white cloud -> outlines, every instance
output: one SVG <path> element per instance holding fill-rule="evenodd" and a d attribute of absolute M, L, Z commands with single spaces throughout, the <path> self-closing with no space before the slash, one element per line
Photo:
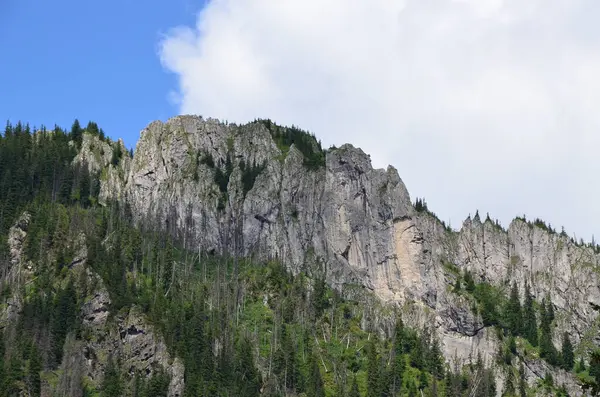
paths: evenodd
<path fill-rule="evenodd" d="M 294 124 L 316 133 L 326 145 L 350 142 L 370 153 L 376 166 L 395 164 L 413 196 L 425 196 L 433 210 L 456 226 L 477 208 L 507 223 L 517 214 L 540 217 L 589 239 L 600 223 L 600 210 L 596 202 L 600 192 L 596 179 L 600 169 L 600 157 L 596 155 L 600 142 L 600 31 L 600 3 L 592 0 L 213 0 L 199 13 L 196 27 L 176 27 L 161 41 L 160 56 L 164 66 L 179 76 L 178 96 L 182 113 L 195 113 L 242 123 L 258 117 L 270 118 L 282 124 Z"/>

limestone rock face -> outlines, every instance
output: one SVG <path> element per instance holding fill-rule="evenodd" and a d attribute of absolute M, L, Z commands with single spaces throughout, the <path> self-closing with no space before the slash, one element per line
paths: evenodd
<path fill-rule="evenodd" d="M 83 353 L 86 369 L 84 374 L 92 382 L 98 384 L 102 382 L 107 361 L 109 356 L 119 357 L 121 364 L 121 370 L 132 380 L 136 372 L 148 378 L 158 369 L 162 368 L 171 378 L 168 393 L 168 397 L 179 397 L 183 395 L 184 383 L 184 368 L 182 362 L 177 358 L 171 357 L 162 338 L 147 321 L 141 311 L 135 307 L 124 313 L 117 314 L 113 320 L 109 321 L 109 309 L 111 301 L 108 292 L 102 284 L 98 277 L 88 271 L 89 281 L 97 286 L 89 299 L 83 304 L 81 312 L 84 325 L 91 336 L 83 346 Z"/>
<path fill-rule="evenodd" d="M 15 224 L 9 229 L 8 240 L 8 244 L 10 251 L 10 259 L 11 269 L 6 269 L 9 271 L 16 266 L 21 265 L 25 240 L 31 217 L 30 213 L 24 212 L 19 218 Z"/>
<path fill-rule="evenodd" d="M 102 201 L 117 199 L 127 204 L 136 220 L 154 221 L 156 226 L 180 237 L 190 248 L 220 253 L 225 252 L 262 258 L 280 258 L 293 273 L 303 270 L 324 275 L 332 286 L 341 289 L 348 285 L 357 285 L 369 289 L 385 302 L 399 303 L 414 302 L 428 315 L 414 318 L 436 325 L 447 355 L 466 359 L 478 351 L 491 355 L 495 352 L 494 338 L 471 311 L 468 303 L 452 292 L 452 268 L 459 272 L 469 269 L 476 279 L 508 289 L 514 281 L 522 294 L 526 282 L 537 299 L 549 298 L 557 311 L 557 339 L 564 330 L 570 333 L 575 343 L 594 337 L 596 313 L 592 307 L 600 304 L 598 270 L 600 255 L 566 237 L 518 219 L 505 230 L 490 220 L 482 222 L 478 216 L 466 220 L 459 231 L 448 230 L 437 218 L 426 212 L 418 214 L 412 205 L 409 194 L 396 169 L 373 169 L 368 154 L 350 145 L 327 151 L 324 167 L 307 167 L 301 152 L 293 145 L 289 149 L 279 146 L 264 125 L 258 122 L 240 126 L 194 116 L 177 116 L 165 122 L 153 122 L 142 131 L 133 158 L 112 169 L 101 187 Z M 252 165 L 261 169 L 251 187 L 244 184 L 244 170 Z M 230 172 L 225 190 L 218 185 L 219 174 Z"/>

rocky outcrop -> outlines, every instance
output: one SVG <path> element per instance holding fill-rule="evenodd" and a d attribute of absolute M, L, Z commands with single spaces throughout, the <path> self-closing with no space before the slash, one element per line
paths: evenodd
<path fill-rule="evenodd" d="M 142 131 L 132 160 L 108 171 L 112 176 L 101 184 L 102 201 L 114 199 L 126 202 L 136 220 L 149 222 L 178 236 L 191 248 L 212 252 L 226 252 L 262 258 L 280 258 L 293 273 L 303 270 L 325 274 L 329 283 L 340 290 L 349 285 L 358 285 L 372 291 L 385 302 L 415 302 L 427 316 L 415 316 L 418 321 L 436 324 L 448 355 L 466 359 L 476 351 L 494 355 L 494 339 L 465 303 L 451 291 L 452 278 L 445 264 L 451 264 L 459 270 L 469 269 L 477 278 L 506 289 L 514 281 L 522 291 L 528 282 L 536 298 L 548 297 L 557 310 L 557 338 L 562 331 L 570 332 L 576 343 L 585 338 L 597 315 L 592 307 L 600 305 L 598 270 L 600 257 L 593 249 L 580 246 L 566 237 L 517 219 L 505 230 L 490 220 L 481 222 L 478 216 L 466 220 L 459 231 L 450 231 L 428 212 L 416 213 L 407 190 L 395 168 L 373 169 L 368 154 L 350 145 L 327 151 L 325 164 L 320 167 L 306 167 L 302 153 L 293 146 L 286 148 L 277 144 L 262 122 L 240 126 L 194 116 L 177 116 L 165 122 L 153 122 Z M 244 184 L 244 169 L 251 165 L 262 167 L 251 188 Z M 230 173 L 225 192 L 216 182 L 218 174 Z"/>
<path fill-rule="evenodd" d="M 31 215 L 25 211 L 13 226 L 9 229 L 8 238 L 8 244 L 10 252 L 10 268 L 6 271 L 11 274 L 11 270 L 23 264 L 23 251 L 28 228 L 31 220 Z"/>
<path fill-rule="evenodd" d="M 119 357 L 121 371 L 126 374 L 125 378 L 132 382 L 136 373 L 146 378 L 150 378 L 157 370 L 162 369 L 171 377 L 168 392 L 168 397 L 179 397 L 183 395 L 184 383 L 184 366 L 180 359 L 171 356 L 163 339 L 149 323 L 139 309 L 135 307 L 115 315 L 109 321 L 109 310 L 111 301 L 108 293 L 98 278 L 88 271 L 89 283 L 97 286 L 94 292 L 83 305 L 81 312 L 84 326 L 89 337 L 82 347 L 85 366 L 84 376 L 93 384 L 100 385 L 102 381 L 109 357 Z"/>

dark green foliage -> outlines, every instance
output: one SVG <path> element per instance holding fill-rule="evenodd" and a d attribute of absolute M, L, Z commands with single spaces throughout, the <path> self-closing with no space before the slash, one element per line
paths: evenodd
<path fill-rule="evenodd" d="M 453 287 L 453 292 L 456 293 L 460 293 L 461 289 L 461 280 L 458 276 L 455 281 L 455 283 Z"/>
<path fill-rule="evenodd" d="M 369 343 L 368 347 L 367 356 L 368 361 L 367 374 L 367 397 L 379 397 L 381 393 L 381 388 L 382 384 L 381 379 L 381 365 L 380 358 L 378 354 L 376 345 L 374 337 L 373 340 Z"/>
<path fill-rule="evenodd" d="M 593 381 L 585 383 L 584 388 L 591 391 L 595 395 L 600 395 L 600 349 L 597 348 L 590 353 L 589 366 L 589 374 Z"/>
<path fill-rule="evenodd" d="M 521 362 L 519 366 L 519 380 L 518 389 L 519 397 L 527 397 L 527 384 L 525 376 L 525 369 L 523 363 Z"/>
<path fill-rule="evenodd" d="M 83 134 L 83 130 L 81 127 L 78 119 L 75 119 L 73 124 L 72 125 L 70 133 L 70 139 L 77 143 L 80 147 L 82 142 Z"/>
<path fill-rule="evenodd" d="M 505 298 L 500 292 L 489 283 L 484 282 L 477 285 L 473 294 L 479 305 L 479 310 L 482 316 L 483 322 L 485 326 L 502 325 L 501 307 Z M 466 289 L 469 289 L 468 283 Z"/>
<path fill-rule="evenodd" d="M 574 356 L 573 347 L 567 332 L 563 333 L 562 343 L 561 360 L 562 368 L 567 371 L 571 371 L 573 367 L 574 363 Z"/>
<path fill-rule="evenodd" d="M 509 369 L 504 383 L 504 389 L 502 395 L 504 397 L 511 397 L 515 396 L 516 391 L 514 382 L 515 382 L 514 378 L 514 374 L 512 370 L 513 369 Z"/>
<path fill-rule="evenodd" d="M 235 395 L 242 397 L 247 397 L 258 396 L 260 393 L 260 378 L 258 372 L 255 367 L 254 360 L 254 356 L 252 352 L 252 347 L 250 341 L 244 337 L 240 343 L 239 354 L 235 368 L 236 374 L 235 378 L 243 381 L 244 382 L 239 382 L 237 391 Z"/>
<path fill-rule="evenodd" d="M 418 212 L 427 212 L 428 210 L 427 204 L 424 198 L 416 198 L 416 200 L 414 206 L 415 210 Z"/>
<path fill-rule="evenodd" d="M 352 382 L 349 394 L 348 393 L 348 397 L 361 397 L 358 387 L 357 381 L 356 380 L 356 376 L 354 376 L 352 380 Z"/>
<path fill-rule="evenodd" d="M 40 374 L 43 369 L 42 358 L 40 354 L 36 344 L 32 344 L 29 361 L 29 364 L 27 380 L 27 385 L 31 396 L 40 396 L 41 388 L 41 381 Z"/>
<path fill-rule="evenodd" d="M 304 155 L 304 165 L 308 168 L 314 170 L 321 168 L 325 166 L 325 151 L 322 149 L 321 142 L 316 139 L 314 135 L 300 129 L 294 126 L 290 127 L 283 127 L 279 126 L 267 119 L 268 120 L 255 120 L 267 128 L 278 146 L 286 154 L 292 144 Z"/>
<path fill-rule="evenodd" d="M 465 269 L 463 279 L 464 277 L 465 286 L 465 290 L 469 293 L 473 293 L 475 290 L 475 283 L 472 275 L 471 272 Z"/>
<path fill-rule="evenodd" d="M 307 382 L 306 389 L 308 397 L 325 397 L 325 390 L 319 367 L 318 360 L 314 353 L 310 357 L 310 373 Z"/>
<path fill-rule="evenodd" d="M 533 298 L 530 291 L 529 285 L 526 282 L 525 287 L 525 293 L 523 311 L 523 335 L 534 347 L 538 345 L 538 330 L 535 309 L 533 303 Z"/>
<path fill-rule="evenodd" d="M 53 342 L 49 362 L 54 364 L 50 366 L 56 367 L 62 360 L 63 347 L 67 334 L 74 326 L 77 319 L 78 308 L 76 292 L 72 280 L 69 280 L 67 286 L 57 294 L 50 326 L 50 330 Z"/>
<path fill-rule="evenodd" d="M 170 380 L 170 376 L 161 368 L 155 368 L 152 375 L 149 380 L 144 380 L 142 375 L 140 373 L 136 373 L 132 392 L 132 397 L 167 397 Z"/>
<path fill-rule="evenodd" d="M 0 368 L 0 396 L 19 394 L 25 387 L 30 395 L 39 395 L 41 374 L 48 375 L 61 364 L 66 339 L 80 342 L 89 335 L 78 317 L 83 300 L 95 291 L 95 280 L 76 270 L 85 266 L 103 280 L 112 301 L 110 322 L 136 305 L 164 338 L 170 353 L 185 363 L 185 396 L 278 396 L 287 395 L 330 396 L 335 394 L 357 396 L 366 390 L 369 396 L 466 396 L 473 387 L 475 396 L 495 395 L 494 373 L 482 363 L 445 369 L 440 344 L 430 329 L 417 330 L 404 327 L 399 315 L 392 335 L 380 338 L 360 326 L 373 314 L 357 301 L 346 300 L 327 286 L 323 276 L 289 275 L 279 262 L 256 263 L 249 260 L 187 251 L 177 233 L 166 234 L 150 219 L 133 227 L 128 210 L 113 203 L 103 208 L 94 205 L 98 189 L 98 175 L 90 175 L 86 165 L 71 166 L 75 152 L 68 144 L 70 136 L 59 129 L 53 134 L 39 133 L 39 142 L 33 140 L 27 126 L 9 126 L 0 140 L 0 226 L 3 242 L 9 228 L 26 208 L 32 215 L 23 255 L 36 264 L 35 276 L 27 286 L 22 313 L 9 346 L 10 354 L 0 353 L 5 362 Z M 508 308 L 517 301 L 503 295 L 504 291 L 485 282 L 476 283 L 469 271 L 461 278 L 457 270 L 456 291 L 470 298 L 488 325 L 497 325 L 517 334 L 526 334 L 527 295 L 522 309 L 524 329 L 517 329 Z M 116 356 L 108 359 L 104 380 L 97 390 L 86 389 L 87 395 L 117 396 L 135 384 L 133 396 L 165 396 L 170 378 L 159 368 L 153 368 L 154 377 L 144 381 L 145 373 L 132 380 Z M 279 145 L 294 143 L 304 155 L 306 166 L 322 166 L 325 153 L 309 149 L 309 138 L 295 131 L 281 135 L 279 130 L 275 135 Z M 217 166 L 209 155 L 197 160 L 215 169 L 215 181 L 221 194 L 220 202 L 226 203 L 228 182 L 234 167 L 231 156 Z M 239 163 L 244 193 L 251 190 L 262 166 Z M 89 257 L 84 265 L 76 264 L 75 238 L 84 233 Z M 514 363 L 514 337 L 509 337 L 506 346 Z M 88 124 L 87 133 L 102 134 L 95 124 Z M 549 307 L 543 317 L 550 320 L 554 315 Z M 75 127 L 74 134 L 81 141 L 81 127 Z"/>
<path fill-rule="evenodd" d="M 205 154 L 200 161 L 201 164 L 204 164 L 211 168 L 214 168 L 215 166 L 214 160 L 211 154 L 209 153 L 205 153 Z"/>
<path fill-rule="evenodd" d="M 110 356 L 107 363 L 101 388 L 103 397 L 121 397 L 123 389 L 122 381 L 118 366 L 115 362 L 114 358 Z"/>
<path fill-rule="evenodd" d="M 555 234 L 556 232 L 551 226 L 550 224 L 547 224 L 542 220 L 538 218 L 536 218 L 533 223 L 534 226 L 542 229 L 546 231 L 551 234 Z"/>
<path fill-rule="evenodd" d="M 506 305 L 505 310 L 504 316 L 508 330 L 514 335 L 520 335 L 522 330 L 523 322 L 523 318 L 521 312 L 521 306 L 517 286 L 513 281 L 509 299 Z"/>
<path fill-rule="evenodd" d="M 552 341 L 552 322 L 554 318 L 553 304 L 546 299 L 544 299 L 540 308 L 540 334 L 539 338 L 540 356 L 553 365 L 559 365 L 559 358 L 558 353 Z"/>
<path fill-rule="evenodd" d="M 326 293 L 327 291 L 327 287 L 324 278 L 319 278 L 315 280 L 313 292 L 312 297 L 312 305 L 314 308 L 314 313 L 315 317 L 319 317 L 323 312 L 329 305 L 329 301 Z"/>
<path fill-rule="evenodd" d="M 116 143 L 117 144 L 113 145 L 113 150 L 112 154 L 111 163 L 114 166 L 118 166 L 118 165 L 121 160 L 123 156 L 123 151 L 120 144 Z"/>
<path fill-rule="evenodd" d="M 242 183 L 244 194 L 244 196 L 251 190 L 254 185 L 255 181 L 257 177 L 265 168 L 265 164 L 259 165 L 254 164 L 251 166 L 246 165 L 244 161 L 242 160 L 239 165 L 242 172 Z"/>
<path fill-rule="evenodd" d="M 34 201 L 47 201 L 60 202 L 66 204 L 72 202 L 71 194 L 75 179 L 80 178 L 76 171 L 71 164 L 77 150 L 68 144 L 71 137 L 58 127 L 50 133 L 44 128 L 36 133 L 35 138 L 28 128 L 19 123 L 15 126 L 7 124 L 4 135 L 0 137 L 0 254 L 6 251 L 6 234 L 22 211 Z"/>
<path fill-rule="evenodd" d="M 415 210 L 420 213 L 426 213 L 433 217 L 443 226 L 446 231 L 451 232 L 452 232 L 452 228 L 443 221 L 439 219 L 437 215 L 428 209 L 427 203 L 425 199 L 423 198 L 416 198 L 414 205 Z"/>
<path fill-rule="evenodd" d="M 404 346 L 405 330 L 402 318 L 397 316 L 394 332 L 392 352 L 393 353 L 392 360 L 387 380 L 388 384 L 388 394 L 391 396 L 396 396 L 402 389 L 403 374 L 406 368 L 406 364 Z"/>

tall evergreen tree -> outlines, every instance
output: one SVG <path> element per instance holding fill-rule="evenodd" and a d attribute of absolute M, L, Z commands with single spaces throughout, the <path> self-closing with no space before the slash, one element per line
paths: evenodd
<path fill-rule="evenodd" d="M 43 370 L 42 359 L 40 355 L 39 350 L 34 342 L 32 348 L 30 355 L 29 365 L 28 372 L 28 385 L 31 397 L 35 397 L 40 396 L 41 388 L 41 379 L 40 374 Z"/>
<path fill-rule="evenodd" d="M 552 340 L 552 333 L 551 322 L 553 318 L 552 304 L 548 302 L 544 298 L 540 310 L 540 314 L 541 320 L 539 345 L 540 347 L 540 356 L 546 360 L 552 365 L 558 365 L 557 352 Z"/>
<path fill-rule="evenodd" d="M 399 315 L 396 321 L 394 333 L 393 346 L 393 358 L 390 367 L 389 374 L 387 378 L 388 382 L 388 394 L 393 397 L 397 395 L 401 390 L 403 375 L 406 366 L 405 362 L 404 351 L 403 352 L 404 335 L 405 331 L 402 319 Z"/>
<path fill-rule="evenodd" d="M 251 344 L 247 338 L 242 338 L 241 345 L 239 351 L 239 357 L 236 371 L 237 375 L 236 378 L 239 383 L 237 395 L 241 397 L 251 397 L 260 395 L 260 381 L 259 374 L 255 367 Z"/>
<path fill-rule="evenodd" d="M 528 283 L 526 281 L 525 286 L 525 294 L 523 310 L 523 333 L 525 337 L 534 347 L 538 345 L 538 330 L 535 310 L 531 293 Z"/>
<path fill-rule="evenodd" d="M 561 359 L 562 366 L 566 371 L 570 371 L 573 367 L 574 363 L 574 356 L 573 347 L 567 332 L 564 332 L 562 340 L 562 344 Z"/>
<path fill-rule="evenodd" d="M 514 335 L 520 335 L 523 323 L 523 320 L 521 312 L 521 306 L 517 287 L 516 282 L 513 282 L 508 302 L 506 306 L 504 315 L 508 329 Z"/>
<path fill-rule="evenodd" d="M 119 370 L 112 356 L 110 356 L 107 363 L 101 388 L 103 392 L 103 397 L 118 397 L 122 396 L 123 387 L 122 384 L 122 380 L 120 376 Z"/>
<path fill-rule="evenodd" d="M 367 373 L 368 377 L 367 382 L 367 397 L 380 397 L 381 391 L 381 367 L 376 345 L 375 342 L 375 336 L 369 343 L 368 347 L 367 356 Z"/>
<path fill-rule="evenodd" d="M 82 129 L 78 119 L 75 119 L 72 125 L 70 133 L 70 138 L 74 141 L 79 145 L 81 145 L 83 134 L 83 129 Z"/>
<path fill-rule="evenodd" d="M 318 363 L 317 359 L 314 353 L 310 355 L 310 375 L 308 379 L 308 383 L 306 388 L 308 397 L 325 397 L 325 390 Z"/>

